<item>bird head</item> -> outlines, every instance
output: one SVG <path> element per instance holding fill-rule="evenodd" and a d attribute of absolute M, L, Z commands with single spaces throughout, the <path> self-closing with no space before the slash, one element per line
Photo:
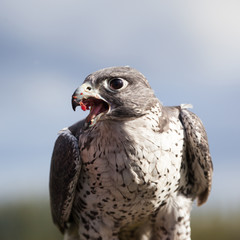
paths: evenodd
<path fill-rule="evenodd" d="M 154 94 L 154 93 L 144 75 L 132 68 L 128 67 L 109 67 L 111 68 L 106 68 L 93 73 L 86 77 L 86 78 L 82 85 L 76 89 L 72 96 L 72 106 L 74 111 L 77 106 L 81 106 L 82 110 L 90 110 L 90 112 L 86 119 L 86 124 L 90 127 L 94 125 L 99 121 L 107 120 L 128 120 L 142 116 L 146 113 L 155 102 L 154 101 L 158 101 Z"/>

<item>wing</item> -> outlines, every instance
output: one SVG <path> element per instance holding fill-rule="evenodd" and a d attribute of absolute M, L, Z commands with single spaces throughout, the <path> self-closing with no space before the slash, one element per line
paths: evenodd
<path fill-rule="evenodd" d="M 181 108 L 180 111 L 180 120 L 182 123 L 185 130 L 186 142 L 186 150 L 188 169 L 188 179 L 190 188 L 189 189 L 191 195 L 198 198 L 198 206 L 206 202 L 211 189 L 213 167 L 208 144 L 207 135 L 203 125 L 200 119 L 194 114 L 187 109 Z"/>
<path fill-rule="evenodd" d="M 73 202 L 75 195 L 75 191 L 81 168 L 81 164 L 80 153 L 78 143 L 78 135 L 76 134 L 81 126 L 82 126 L 82 122 L 79 122 L 71 127 L 61 130 L 55 144 L 53 152 L 51 161 L 50 176 L 49 189 L 50 187 L 50 200 L 51 210 L 53 221 L 58 227 L 62 233 L 63 233 L 70 216 Z"/>

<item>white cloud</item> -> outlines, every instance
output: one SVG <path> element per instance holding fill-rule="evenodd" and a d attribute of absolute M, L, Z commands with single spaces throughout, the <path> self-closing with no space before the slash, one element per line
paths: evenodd
<path fill-rule="evenodd" d="M 202 65 L 203 69 L 212 80 L 207 83 L 220 84 L 240 84 L 240 73 L 239 69 L 240 55 L 240 30 L 239 26 L 240 18 L 240 2 L 235 0 L 225 1 L 219 1 L 195 1 L 188 4 L 182 16 L 185 21 L 185 26 L 189 28 L 189 32 L 195 43 L 196 48 L 198 48 L 198 55 Z"/>

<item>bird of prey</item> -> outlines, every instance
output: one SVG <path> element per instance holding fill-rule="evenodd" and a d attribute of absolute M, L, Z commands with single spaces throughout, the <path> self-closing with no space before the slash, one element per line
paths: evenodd
<path fill-rule="evenodd" d="M 134 239 L 145 240 L 190 239 L 190 214 L 193 202 L 196 198 L 199 206 L 205 203 L 210 193 L 213 167 L 209 151 L 207 136 L 201 120 L 193 113 L 188 110 L 189 105 L 183 105 L 172 107 L 163 106 L 154 93 L 144 75 L 131 67 L 110 67 L 95 72 L 86 77 L 85 82 L 72 94 L 72 106 L 74 110 L 78 105 L 84 110 L 91 110 L 86 118 L 60 131 L 53 150 L 50 173 L 50 198 L 52 217 L 54 222 L 67 240 L 88 239 L 101 240 L 129 240 Z"/>

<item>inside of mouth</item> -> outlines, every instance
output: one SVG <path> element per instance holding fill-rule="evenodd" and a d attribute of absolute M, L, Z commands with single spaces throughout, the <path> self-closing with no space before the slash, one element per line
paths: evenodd
<path fill-rule="evenodd" d="M 82 110 L 90 110 L 90 112 L 86 119 L 86 122 L 90 124 L 94 122 L 92 121 L 100 114 L 108 111 L 109 107 L 107 103 L 104 101 L 100 99 L 93 98 L 89 98 L 87 99 L 83 99 L 80 103 Z"/>

